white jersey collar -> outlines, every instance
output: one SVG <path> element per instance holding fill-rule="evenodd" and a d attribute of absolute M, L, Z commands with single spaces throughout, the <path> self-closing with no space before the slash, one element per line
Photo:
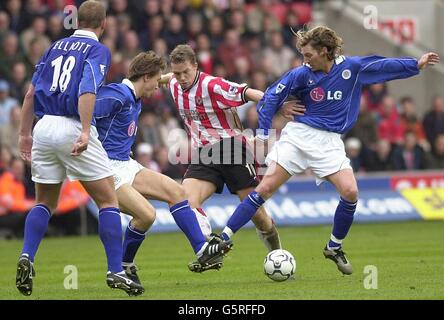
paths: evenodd
<path fill-rule="evenodd" d="M 80 30 L 76 30 L 72 36 L 79 37 L 83 37 L 90 38 L 94 40 L 98 41 L 98 37 L 97 36 L 94 32 L 86 30 L 84 30 L 78 29 Z"/>
<path fill-rule="evenodd" d="M 135 98 L 137 99 L 136 91 L 134 86 L 133 83 L 128 79 L 126 78 L 122 80 L 122 83 L 129 87 L 132 91 L 134 95 Z"/>

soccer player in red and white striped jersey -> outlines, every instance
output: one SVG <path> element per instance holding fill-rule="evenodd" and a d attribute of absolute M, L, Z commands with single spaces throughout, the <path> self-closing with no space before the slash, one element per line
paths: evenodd
<path fill-rule="evenodd" d="M 168 85 L 176 106 L 191 136 L 194 149 L 199 151 L 199 164 L 191 163 L 184 177 L 183 185 L 188 192 L 189 203 L 194 208 L 200 208 L 205 200 L 209 198 L 213 193 L 222 193 L 225 183 L 232 194 L 237 194 L 241 201 L 258 185 L 254 165 L 254 158 L 247 149 L 245 139 L 239 138 L 242 132 L 242 127 L 235 108 L 240 106 L 249 101 L 259 102 L 263 95 L 262 91 L 250 88 L 245 84 L 239 84 L 217 77 L 199 71 L 195 53 L 189 45 L 179 45 L 170 53 L 172 73 L 163 76 L 159 84 Z M 262 208 L 251 218 L 256 226 L 259 236 L 263 241 L 269 251 L 281 248 L 278 232 L 270 216 Z M 203 159 L 201 155 L 209 155 L 211 159 Z M 303 114 L 303 109 L 294 112 Z M 198 268 L 193 270 L 190 266 L 190 270 L 199 272 Z"/>

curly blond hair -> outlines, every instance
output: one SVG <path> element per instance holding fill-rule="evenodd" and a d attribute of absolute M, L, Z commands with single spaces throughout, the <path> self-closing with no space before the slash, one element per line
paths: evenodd
<path fill-rule="evenodd" d="M 315 49 L 319 52 L 323 47 L 327 47 L 327 56 L 329 60 L 333 60 L 342 53 L 342 48 L 343 40 L 337 35 L 335 31 L 327 27 L 323 26 L 319 26 L 313 28 L 309 30 L 300 30 L 295 34 L 297 38 L 296 46 L 300 52 L 301 48 L 309 44 Z"/>

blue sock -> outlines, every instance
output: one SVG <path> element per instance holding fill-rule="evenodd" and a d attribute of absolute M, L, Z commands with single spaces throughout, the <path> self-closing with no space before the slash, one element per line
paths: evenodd
<path fill-rule="evenodd" d="M 238 206 L 232 215 L 228 220 L 227 225 L 221 235 L 224 240 L 228 240 L 228 239 L 251 219 L 259 208 L 263 205 L 265 201 L 256 191 L 252 191 Z"/>
<path fill-rule="evenodd" d="M 356 211 L 357 202 L 350 202 L 346 200 L 341 197 L 335 213 L 334 220 L 333 229 L 332 233 L 331 238 L 328 243 L 328 247 L 335 249 L 342 247 L 342 241 L 346 236 L 352 224 L 354 217 L 355 209 Z"/>
<path fill-rule="evenodd" d="M 124 239 L 123 246 L 123 258 L 122 262 L 128 264 L 133 263 L 135 255 L 136 255 L 137 251 L 145 238 L 145 232 L 147 231 L 142 231 L 137 229 L 132 226 L 130 221 L 127 227 Z"/>
<path fill-rule="evenodd" d="M 30 210 L 26 218 L 24 232 L 24 240 L 22 252 L 21 254 L 27 254 L 30 260 L 33 262 L 40 243 L 44 236 L 46 232 L 51 214 L 49 208 L 42 204 L 38 204 Z"/>
<path fill-rule="evenodd" d="M 115 273 L 123 271 L 122 266 L 122 236 L 121 221 L 120 212 L 118 208 L 108 207 L 110 208 L 103 208 L 99 210 L 99 232 L 100 238 L 104 246 L 107 258 L 108 266 L 108 270 Z"/>
<path fill-rule="evenodd" d="M 176 223 L 179 227 L 184 233 L 188 239 L 195 253 L 199 252 L 199 251 L 206 242 L 205 237 L 202 232 L 199 224 L 194 212 L 189 205 L 188 200 L 185 200 L 170 207 L 170 211 Z"/>

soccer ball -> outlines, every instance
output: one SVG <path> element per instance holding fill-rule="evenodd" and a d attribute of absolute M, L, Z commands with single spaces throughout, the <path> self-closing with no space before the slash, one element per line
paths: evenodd
<path fill-rule="evenodd" d="M 264 273 L 271 279 L 279 282 L 284 281 L 288 279 L 294 275 L 296 267 L 296 261 L 292 254 L 286 250 L 280 249 L 269 252 L 264 261 Z"/>

